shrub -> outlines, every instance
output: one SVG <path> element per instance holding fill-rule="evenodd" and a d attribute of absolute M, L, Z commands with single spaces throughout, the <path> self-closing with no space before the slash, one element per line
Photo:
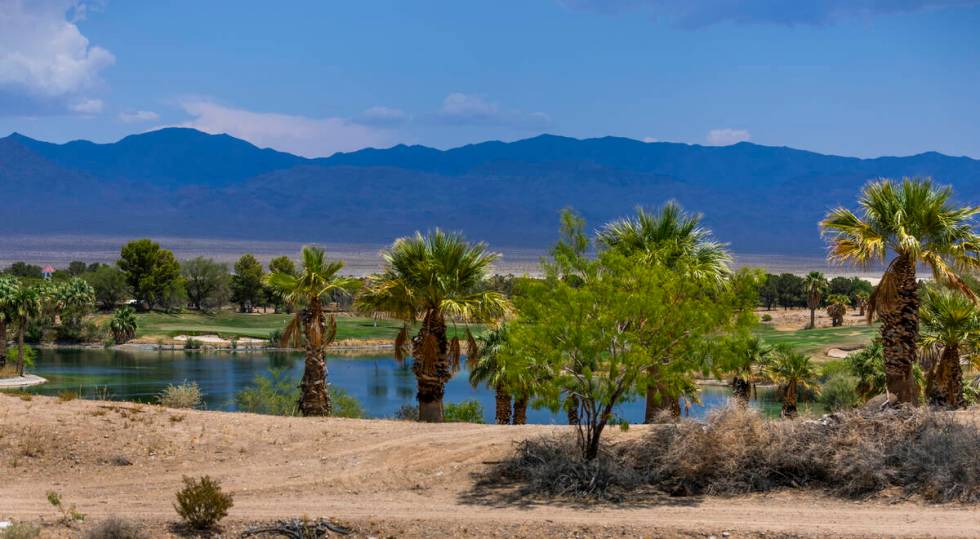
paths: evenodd
<path fill-rule="evenodd" d="M 24 345 L 24 359 L 25 369 L 30 369 L 34 367 L 37 353 L 32 347 Z M 7 349 L 7 361 L 8 365 L 16 365 L 19 359 L 20 351 L 18 346 L 12 346 Z"/>
<path fill-rule="evenodd" d="M 514 456 L 494 466 L 479 483 L 483 485 L 515 482 L 521 484 L 518 492 L 522 495 L 541 495 L 561 497 L 604 499 L 614 501 L 622 499 L 629 491 L 638 487 L 643 483 L 642 476 L 606 447 L 602 448 L 595 459 L 585 460 L 572 437 L 545 437 L 518 442 Z"/>
<path fill-rule="evenodd" d="M 126 306 L 115 311 L 109 322 L 109 329 L 116 344 L 122 344 L 130 340 L 135 336 L 137 328 L 137 321 L 135 313 L 132 307 Z"/>
<path fill-rule="evenodd" d="M 158 402 L 163 406 L 173 408 L 186 408 L 191 409 L 199 407 L 202 403 L 203 397 L 201 390 L 196 382 L 188 383 L 167 386 L 158 397 Z"/>
<path fill-rule="evenodd" d="M 219 482 L 206 475 L 197 480 L 183 476 L 184 488 L 177 492 L 174 507 L 178 514 L 190 528 L 203 530 L 212 529 L 226 516 L 228 511 L 233 505 L 232 495 L 222 492 Z"/>
<path fill-rule="evenodd" d="M 270 332 L 268 339 L 271 347 L 280 347 L 283 335 L 283 331 L 280 327 Z"/>
<path fill-rule="evenodd" d="M 331 417 L 358 418 L 363 418 L 365 414 L 363 409 L 357 399 L 349 394 L 344 389 L 331 385 L 329 389 L 332 404 Z"/>
<path fill-rule="evenodd" d="M 77 510 L 74 504 L 66 507 L 63 502 L 60 494 L 55 491 L 48 491 L 46 495 L 48 502 L 62 513 L 62 522 L 67 525 L 70 525 L 75 522 L 80 522 L 85 519 L 85 515 Z"/>
<path fill-rule="evenodd" d="M 761 321 L 764 322 L 770 322 L 774 319 L 773 318 L 770 314 L 763 314 L 761 317 Z"/>
<path fill-rule="evenodd" d="M 443 414 L 444 422 L 484 423 L 484 411 L 482 406 L 478 400 L 466 400 L 458 403 L 449 403 L 445 404 Z"/>
<path fill-rule="evenodd" d="M 40 527 L 24 522 L 15 522 L 5 529 L 0 530 L 0 539 L 36 539 L 40 534 Z"/>
<path fill-rule="evenodd" d="M 86 532 L 83 537 L 86 539 L 143 539 L 148 537 L 148 534 L 143 530 L 139 524 L 116 516 L 111 516 Z"/>
<path fill-rule="evenodd" d="M 185 350 L 199 350 L 202 346 L 202 342 L 196 339 L 192 338 L 188 338 L 185 342 L 184 347 Z"/>
<path fill-rule="evenodd" d="M 419 418 L 418 407 L 414 405 L 406 404 L 402 406 L 395 412 L 394 419 L 406 421 L 418 421 Z"/>
<path fill-rule="evenodd" d="M 856 377 L 844 374 L 837 373 L 832 375 L 822 386 L 818 400 L 827 410 L 834 412 L 855 408 L 862 401 L 857 391 L 858 381 Z"/>
<path fill-rule="evenodd" d="M 61 390 L 58 394 L 59 401 L 63 402 L 67 402 L 72 401 L 78 398 L 80 396 L 77 392 L 70 390 Z"/>

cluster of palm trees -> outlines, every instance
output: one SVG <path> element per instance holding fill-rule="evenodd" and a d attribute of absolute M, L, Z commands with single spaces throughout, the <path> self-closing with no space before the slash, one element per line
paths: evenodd
<path fill-rule="evenodd" d="M 962 345 L 976 347 L 976 295 L 961 274 L 980 269 L 980 238 L 974 230 L 972 219 L 980 210 L 977 206 L 958 206 L 952 202 L 952 188 L 936 186 L 930 179 L 906 179 L 900 182 L 885 179 L 867 184 L 859 198 L 860 215 L 841 207 L 830 212 L 820 224 L 830 243 L 829 260 L 865 266 L 886 261 L 892 255 L 880 282 L 867 300 L 867 319 L 880 318 L 886 385 L 891 402 L 918 404 L 921 391 L 913 374 L 913 366 L 918 363 L 922 346 L 942 348 L 939 360 L 926 369 L 927 397 L 931 403 L 957 407 L 962 401 L 960 354 Z M 937 291 L 920 294 L 924 287 L 917 280 L 916 268 L 921 264 L 931 269 Z"/>
<path fill-rule="evenodd" d="M 871 296 L 857 299 L 869 317 L 881 318 L 888 393 L 898 402 L 916 403 L 920 395 L 911 371 L 921 345 L 942 348 L 941 358 L 928 373 L 929 401 L 955 406 L 961 402 L 959 348 L 973 345 L 980 332 L 980 315 L 975 307 L 976 297 L 956 271 L 980 267 L 980 238 L 974 233 L 970 219 L 980 208 L 953 206 L 950 188 L 938 188 L 928 179 L 905 180 L 898 184 L 887 179 L 868 184 L 860 199 L 861 217 L 844 207 L 833 210 L 820 224 L 831 244 L 830 260 L 867 265 L 895 255 Z M 506 341 L 506 327 L 498 324 L 512 312 L 512 305 L 504 295 L 480 287 L 496 257 L 483 243 L 470 244 L 461 235 L 438 231 L 399 239 L 383 253 L 385 270 L 369 278 L 356 294 L 355 305 L 359 311 L 387 315 L 404 322 L 395 342 L 396 357 L 412 356 L 421 421 L 442 421 L 445 384 L 459 370 L 462 356 L 468 356 L 472 384 L 488 384 L 497 394 L 496 422 L 523 424 L 534 383 L 523 372 L 510 372 L 496 357 Z M 641 263 L 656 263 L 681 273 L 705 290 L 722 285 L 732 273 L 730 253 L 700 223 L 700 216 L 684 213 L 676 203 L 668 203 L 656 213 L 639 210 L 636 216 L 615 221 L 596 231 L 599 248 L 615 250 Z M 323 353 L 336 334 L 336 322 L 324 313 L 320 298 L 329 293 L 355 293 L 356 281 L 339 277 L 343 262 L 327 262 L 321 249 L 306 247 L 300 274 L 272 273 L 266 279 L 295 309 L 295 314 L 282 339 L 307 350 L 300 408 L 305 415 L 327 415 L 330 409 Z M 782 348 L 773 352 L 780 360 L 764 362 L 764 376 L 779 383 L 784 399 L 784 415 L 795 416 L 797 393 L 813 379 L 813 367 L 807 356 Z M 657 373 L 671 362 L 662 361 L 649 366 L 645 420 L 650 421 L 665 408 L 678 414 L 682 388 L 663 386 Z M 847 297 L 827 297 L 827 280 L 816 271 L 807 276 L 804 286 L 813 326 L 814 310 L 826 299 L 830 315 L 838 326 L 849 302 Z M 920 299 L 915 267 L 921 262 L 932 269 L 936 281 L 949 289 L 931 294 L 922 314 L 924 332 L 919 331 Z M 497 323 L 479 344 L 470 330 L 469 323 Z M 736 373 L 733 385 L 737 395 L 745 394 L 751 367 Z M 757 359 L 763 352 L 760 342 L 758 347 L 745 353 Z"/>

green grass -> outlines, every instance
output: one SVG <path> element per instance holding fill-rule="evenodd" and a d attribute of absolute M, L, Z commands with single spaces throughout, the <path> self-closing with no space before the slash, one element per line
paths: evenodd
<path fill-rule="evenodd" d="M 285 327 L 291 315 L 285 314 L 245 314 L 227 311 L 212 314 L 192 313 L 169 314 L 163 313 L 141 313 L 137 315 L 137 336 L 166 336 L 215 334 L 223 338 L 237 337 L 268 338 L 273 331 Z M 402 326 L 401 322 L 392 320 L 377 320 L 361 317 L 337 316 L 337 340 L 348 339 L 394 339 Z M 450 330 L 450 335 L 462 334 L 462 325 L 456 331 Z M 474 326 L 472 329 L 476 334 L 484 329 L 480 326 Z"/>
<path fill-rule="evenodd" d="M 810 356 L 821 360 L 826 359 L 823 353 L 825 349 L 832 347 L 846 347 L 867 344 L 878 334 L 879 325 L 860 325 L 829 328 L 804 329 L 793 331 L 780 331 L 768 326 L 760 324 L 755 333 L 771 345 L 787 344 Z"/>

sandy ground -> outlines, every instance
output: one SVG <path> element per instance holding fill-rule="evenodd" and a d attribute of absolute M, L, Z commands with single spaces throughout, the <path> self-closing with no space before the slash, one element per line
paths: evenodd
<path fill-rule="evenodd" d="M 286 418 L 231 413 L 172 410 L 157 406 L 35 397 L 29 401 L 10 395 L 0 395 L 0 519 L 42 521 L 45 536 L 73 536 L 115 514 L 140 521 L 157 536 L 166 536 L 177 518 L 171 504 L 182 475 L 216 477 L 236 499 L 224 528 L 228 536 L 252 523 L 281 518 L 326 517 L 352 527 L 358 536 L 391 537 L 723 537 L 726 531 L 730 537 L 980 537 L 980 510 L 974 506 L 933 506 L 884 497 L 871 501 L 852 502 L 793 492 L 731 498 L 652 499 L 647 503 L 587 506 L 557 502 L 514 502 L 502 496 L 474 491 L 473 475 L 507 453 L 515 440 L 556 431 L 568 427 L 534 426 L 511 427 L 458 424 L 426 425 L 396 421 Z M 75 504 L 87 520 L 71 529 L 56 523 L 60 515 L 45 501 L 47 490 L 59 492 L 66 504 Z M 612 439 L 641 435 L 645 427 L 636 427 L 627 432 L 611 432 Z"/>
<path fill-rule="evenodd" d="M 771 316 L 772 320 L 764 323 L 771 325 L 776 329 L 782 331 L 794 331 L 806 328 L 810 319 L 810 310 L 803 308 L 794 308 L 787 310 L 775 307 L 771 310 L 766 310 L 761 308 L 756 310 L 756 315 L 761 317 L 766 314 Z M 843 325 L 847 326 L 868 324 L 865 316 L 861 315 L 859 310 L 849 308 L 844 318 Z M 831 319 L 827 314 L 825 308 L 816 309 L 815 316 L 816 328 L 832 327 Z"/>

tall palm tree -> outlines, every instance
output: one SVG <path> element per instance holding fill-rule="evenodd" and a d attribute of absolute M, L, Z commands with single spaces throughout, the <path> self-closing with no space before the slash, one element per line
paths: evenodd
<path fill-rule="evenodd" d="M 357 300 L 357 308 L 362 311 L 387 314 L 403 321 L 404 325 L 395 340 L 396 357 L 402 360 L 408 347 L 413 358 L 412 368 L 417 382 L 420 421 L 439 422 L 443 421 L 443 400 L 445 385 L 460 366 L 461 348 L 459 338 L 448 339 L 447 321 L 463 323 L 498 320 L 511 310 L 510 302 L 499 292 L 482 290 L 480 286 L 498 255 L 488 251 L 485 243 L 469 244 L 460 234 L 443 232 L 437 229 L 425 236 L 421 234 L 396 240 L 392 246 L 382 253 L 385 263 L 383 272 L 368 279 Z M 478 353 L 477 344 L 467 327 L 468 355 L 472 357 Z M 409 327 L 420 321 L 420 326 L 409 347 Z"/>
<path fill-rule="evenodd" d="M 278 292 L 293 309 L 295 313 L 283 332 L 281 342 L 282 346 L 304 347 L 306 355 L 299 404 L 299 409 L 304 416 L 328 416 L 332 410 L 327 381 L 327 369 L 325 359 L 325 349 L 336 337 L 336 322 L 334 316 L 326 316 L 323 309 L 323 297 L 335 291 L 349 289 L 356 280 L 337 276 L 344 265 L 343 261 L 327 262 L 323 249 L 307 246 L 301 252 L 302 268 L 297 273 L 275 272 L 265 276 L 266 284 Z"/>
<path fill-rule="evenodd" d="M 920 311 L 922 327 L 922 344 L 928 346 L 942 346 L 942 352 L 938 362 L 930 368 L 926 375 L 926 397 L 930 404 L 955 408 L 963 406 L 963 375 L 960 363 L 960 348 L 964 343 L 974 342 L 980 335 L 980 308 L 969 298 L 957 291 L 932 287 L 926 289 Z"/>
<path fill-rule="evenodd" d="M 597 243 L 602 248 L 616 250 L 625 255 L 639 258 L 642 262 L 663 264 L 670 269 L 683 272 L 692 279 L 702 283 L 706 286 L 721 286 L 731 274 L 731 257 L 724 244 L 714 241 L 711 230 L 700 225 L 702 215 L 685 213 L 679 204 L 670 200 L 656 212 L 650 213 L 639 207 L 635 217 L 625 218 L 608 223 L 597 232 Z M 652 423 L 662 410 L 669 409 L 676 415 L 680 412 L 678 387 L 671 388 L 661 382 L 649 383 L 646 389 L 645 422 Z M 657 360 L 648 369 L 648 379 L 654 381 L 664 379 L 658 374 L 663 367 Z"/>
<path fill-rule="evenodd" d="M 797 416 L 797 407 L 800 390 L 812 389 L 816 388 L 815 381 L 817 377 L 817 372 L 808 355 L 798 352 L 787 346 L 781 346 L 776 349 L 763 369 L 764 374 L 774 383 L 778 385 L 782 403 L 782 417 L 793 418 Z"/>
<path fill-rule="evenodd" d="M 19 376 L 24 376 L 25 358 L 25 335 L 28 325 L 34 320 L 41 316 L 43 307 L 42 302 L 42 294 L 39 288 L 32 286 L 21 286 L 18 290 L 11 305 L 13 317 L 17 324 L 17 338 L 18 352 L 17 371 Z"/>
<path fill-rule="evenodd" d="M 832 294 L 827 297 L 826 302 L 828 304 L 827 311 L 828 316 L 831 318 L 833 327 L 838 327 L 842 325 L 846 314 L 847 306 L 850 305 L 850 299 L 848 296 L 841 294 Z"/>
<path fill-rule="evenodd" d="M 869 299 L 867 317 L 877 316 L 882 320 L 881 333 L 884 348 L 887 388 L 898 402 L 917 403 L 919 392 L 912 370 L 917 354 L 919 303 L 916 276 L 916 264 L 923 263 L 931 268 L 936 281 L 960 290 L 973 299 L 975 295 L 957 274 L 957 268 L 980 268 L 980 237 L 973 231 L 972 218 L 980 211 L 980 207 L 970 206 L 962 207 L 951 203 L 952 188 L 935 186 L 931 179 L 906 179 L 899 184 L 886 179 L 870 183 L 863 190 L 859 200 L 862 216 L 842 207 L 830 212 L 820 224 L 830 243 L 829 260 L 839 262 L 850 262 L 865 266 L 875 262 L 884 262 L 889 253 L 895 254 Z"/>
<path fill-rule="evenodd" d="M 62 325 L 68 327 L 76 329 L 81 325 L 82 318 L 95 307 L 95 292 L 93 288 L 87 281 L 77 277 L 61 283 L 52 291 L 52 298 L 56 309 L 59 314 Z"/>
<path fill-rule="evenodd" d="M 13 277 L 0 275 L 0 370 L 6 366 L 7 358 L 7 332 L 8 324 L 14 320 L 13 308 L 19 289 L 19 282 Z"/>
<path fill-rule="evenodd" d="M 815 328 L 815 311 L 819 306 L 825 293 L 828 291 L 829 283 L 823 273 L 815 271 L 809 273 L 804 280 L 803 285 L 803 290 L 810 313 L 810 321 L 807 329 L 811 329 Z"/>

